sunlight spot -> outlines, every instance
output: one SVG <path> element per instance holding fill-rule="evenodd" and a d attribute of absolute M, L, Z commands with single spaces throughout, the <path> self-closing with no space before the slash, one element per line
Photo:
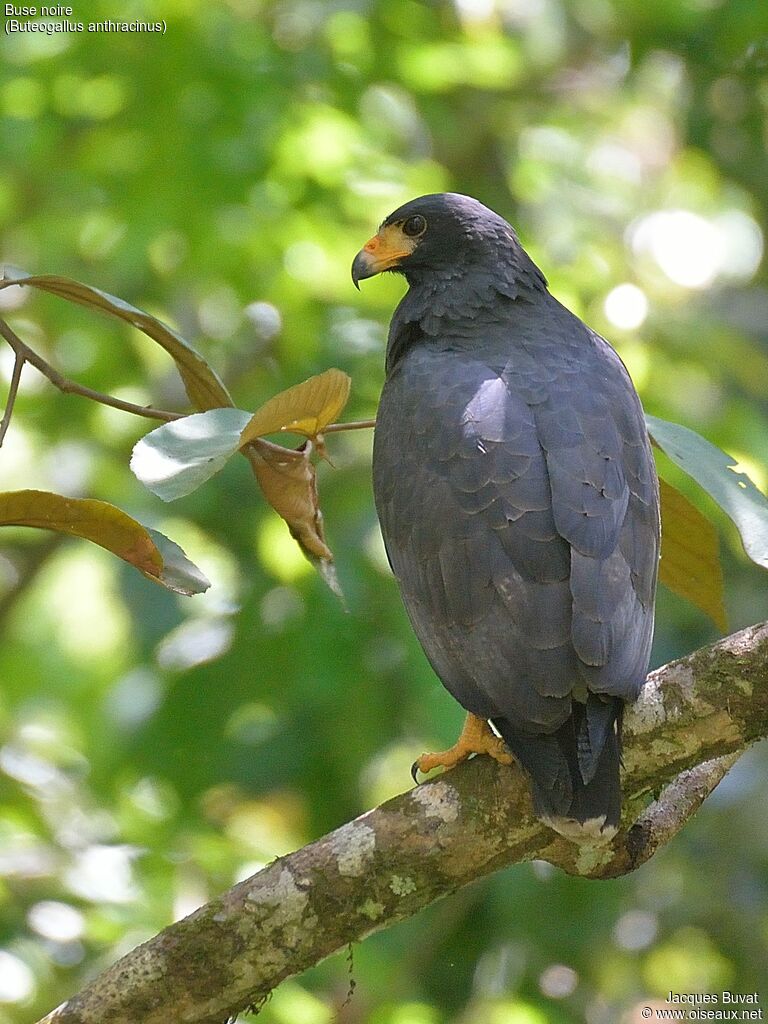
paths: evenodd
<path fill-rule="evenodd" d="M 29 295 L 29 290 L 17 285 L 11 285 L 0 291 L 0 310 L 12 311 L 22 307 L 27 300 Z M 6 276 L 11 277 L 11 271 L 6 267 Z M 9 353 L 11 357 L 11 364 L 13 361 L 13 354 Z"/>
<path fill-rule="evenodd" d="M 58 942 L 71 942 L 81 937 L 84 931 L 85 923 L 83 914 L 71 905 L 57 901 L 45 900 L 34 904 L 30 909 L 27 915 L 27 920 L 31 929 L 43 937 Z"/>
<path fill-rule="evenodd" d="M 0 770 L 10 777 L 15 779 L 25 785 L 37 789 L 48 789 L 59 780 L 59 772 L 53 764 L 22 747 L 8 744 L 0 748 Z"/>
<path fill-rule="evenodd" d="M 295 622 L 303 617 L 305 611 L 304 602 L 300 594 L 295 588 L 284 586 L 277 586 L 267 592 L 260 603 L 260 614 L 262 622 L 267 629 L 278 632 Z"/>
<path fill-rule="evenodd" d="M 636 254 L 649 253 L 668 279 L 686 288 L 704 289 L 721 276 L 729 279 L 746 280 L 752 277 L 762 259 L 763 249 L 763 236 L 759 226 L 753 219 L 741 211 L 730 210 L 711 220 L 691 211 L 679 209 L 654 212 L 640 219 L 630 229 L 630 243 Z"/>
<path fill-rule="evenodd" d="M 280 334 L 282 327 L 282 318 L 279 309 L 269 302 L 261 301 L 255 301 L 246 306 L 244 310 L 245 315 L 259 339 L 265 342 L 271 341 Z"/>
<path fill-rule="evenodd" d="M 296 580 L 312 573 L 311 564 L 303 555 L 298 545 L 293 539 L 285 522 L 276 514 L 270 514 L 263 519 L 259 525 L 256 544 L 260 561 L 264 567 L 283 583 L 292 583 Z"/>
<path fill-rule="evenodd" d="M 104 709 L 110 720 L 121 730 L 133 730 L 149 719 L 161 702 L 163 694 L 163 688 L 157 675 L 146 667 L 138 667 L 117 679 L 107 693 L 104 700 Z"/>
<path fill-rule="evenodd" d="M 460 18 L 469 22 L 487 21 L 493 15 L 495 6 L 494 0 L 454 0 L 455 6 Z"/>
<path fill-rule="evenodd" d="M 426 1003 L 409 1002 L 402 1003 L 395 1007 L 386 1019 L 387 1024 L 437 1024 L 439 1017 L 436 1008 Z"/>
<path fill-rule="evenodd" d="M 411 742 L 395 742 L 383 748 L 371 757 L 360 773 L 360 784 L 367 805 L 376 805 L 410 789 L 411 783 L 409 772 L 414 760 L 414 750 L 428 749 L 428 744 L 418 738 Z"/>
<path fill-rule="evenodd" d="M 5 950 L 0 950 L 0 1002 L 6 1003 L 21 1002 L 27 999 L 33 994 L 35 986 L 34 975 L 28 966 L 19 958 Z"/>
<path fill-rule="evenodd" d="M 77 855 L 74 865 L 67 871 L 65 878 L 67 885 L 72 892 L 96 903 L 128 903 L 137 899 L 140 894 L 133 881 L 132 862 L 139 852 L 134 848 L 126 845 L 118 846 L 92 845 Z"/>
<path fill-rule="evenodd" d="M 480 384 L 463 411 L 461 421 L 463 426 L 482 426 L 482 436 L 485 440 L 498 441 L 503 437 L 507 407 L 507 385 L 501 377 L 491 376 Z M 463 432 L 474 434 L 474 429 Z"/>
<path fill-rule="evenodd" d="M 317 243 L 310 241 L 301 241 L 293 244 L 286 250 L 284 257 L 284 266 L 289 275 L 300 282 L 313 281 L 329 272 L 329 263 L 324 251 Z"/>
<path fill-rule="evenodd" d="M 633 185 L 639 187 L 642 182 L 643 167 L 640 157 L 625 146 L 610 140 L 602 140 L 590 153 L 587 160 L 587 165 L 589 169 L 599 174 L 629 182 Z"/>
<path fill-rule="evenodd" d="M 684 210 L 657 211 L 641 219 L 631 230 L 631 244 L 636 253 L 648 253 L 668 278 L 679 285 L 690 288 L 704 288 L 714 281 L 721 266 L 718 248 L 719 239 L 717 230 L 709 221 L 697 214 Z"/>
<path fill-rule="evenodd" d="M 82 544 L 61 553 L 44 577 L 45 587 L 45 611 L 52 642 L 58 643 L 76 664 L 104 664 L 104 659 L 113 655 L 121 661 L 130 645 L 130 626 L 126 609 L 116 592 L 116 564 L 108 561 L 105 553 L 94 549 L 88 550 Z"/>
<path fill-rule="evenodd" d="M 281 985 L 274 993 L 269 1005 L 270 1013 L 279 1024 L 329 1024 L 335 1017 L 334 1011 L 324 1002 L 294 982 Z"/>
<path fill-rule="evenodd" d="M 624 283 L 617 286 L 610 291 L 604 301 L 604 313 L 608 320 L 617 327 L 626 330 L 632 330 L 638 328 L 645 320 L 648 314 L 648 301 L 644 292 L 634 284 Z"/>
<path fill-rule="evenodd" d="M 738 210 L 729 210 L 718 216 L 714 221 L 721 237 L 723 276 L 739 280 L 749 280 L 757 270 L 762 260 L 764 248 L 764 240 L 763 233 L 758 223 L 750 216 Z"/>
<path fill-rule="evenodd" d="M 390 577 L 391 572 L 382 536 L 378 524 L 372 527 L 364 539 L 363 546 L 366 556 L 370 564 L 378 571 Z"/>
<path fill-rule="evenodd" d="M 490 1007 L 487 1018 L 488 1024 L 547 1024 L 547 1020 L 539 1009 L 529 1004 L 516 999 L 512 1001 L 501 1001 Z"/>
<path fill-rule="evenodd" d="M 228 719 L 222 734 L 228 739 L 247 746 L 257 746 L 271 739 L 279 728 L 279 720 L 274 710 L 266 704 L 258 702 L 251 702 L 239 706 Z"/>
<path fill-rule="evenodd" d="M 166 670 L 181 671 L 210 662 L 224 654 L 230 647 L 234 631 L 233 624 L 226 620 L 193 618 L 172 630 L 161 642 L 157 649 L 157 660 L 160 667 Z"/>
<path fill-rule="evenodd" d="M 768 494 L 768 466 L 737 450 L 730 448 L 730 454 L 734 460 L 733 464 L 728 467 L 734 474 L 743 474 L 750 478 L 757 488 L 765 494 Z M 746 481 L 740 480 L 737 484 L 743 489 L 747 489 Z"/>
<path fill-rule="evenodd" d="M 127 230 L 127 224 L 119 220 L 110 211 L 102 210 L 93 210 L 84 214 L 78 236 L 78 245 L 80 252 L 86 259 L 97 260 L 103 260 L 112 253 L 122 240 Z"/>
<path fill-rule="evenodd" d="M 650 946 L 655 939 L 658 931 L 658 923 L 655 915 L 645 911 L 633 910 L 627 912 L 620 917 L 614 926 L 613 933 L 614 942 L 621 948 L 628 951 L 635 951 L 644 949 Z"/>
<path fill-rule="evenodd" d="M 147 246 L 147 255 L 152 266 L 159 274 L 171 274 L 186 257 L 189 247 L 186 237 L 182 232 L 174 230 L 167 230 L 156 235 Z"/>
<path fill-rule="evenodd" d="M 197 306 L 197 316 L 201 328 L 206 335 L 219 340 L 231 338 L 239 326 L 242 314 L 241 306 L 236 293 L 233 288 L 226 286 L 219 286 L 200 299 Z"/>
<path fill-rule="evenodd" d="M 553 999 L 561 999 L 572 995 L 578 984 L 578 974 L 570 967 L 560 964 L 554 964 L 544 970 L 539 977 L 539 987 L 543 995 Z"/>

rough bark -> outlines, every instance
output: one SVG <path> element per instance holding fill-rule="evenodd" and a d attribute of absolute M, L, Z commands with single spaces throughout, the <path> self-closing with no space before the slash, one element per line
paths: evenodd
<path fill-rule="evenodd" d="M 625 724 L 625 814 L 622 828 L 609 846 L 575 845 L 553 833 L 532 816 L 527 782 L 518 767 L 505 768 L 483 756 L 393 799 L 266 868 L 131 952 L 47 1017 L 43 1024 L 159 1024 L 171 1021 L 189 1024 L 221 1024 L 244 1007 L 258 1003 L 283 979 L 295 975 L 344 946 L 407 917 L 474 880 L 506 866 L 537 857 L 575 874 L 596 879 L 623 875 L 643 863 L 675 835 L 750 743 L 768 734 L 768 622 L 744 630 L 652 673 L 637 705 L 628 713 Z"/>

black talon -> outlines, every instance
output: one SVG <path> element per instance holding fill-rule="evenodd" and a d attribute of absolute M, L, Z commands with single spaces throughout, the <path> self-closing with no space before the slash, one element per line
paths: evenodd
<path fill-rule="evenodd" d="M 420 785 L 418 777 L 419 771 L 419 760 L 415 760 L 410 769 L 411 776 L 415 785 Z"/>

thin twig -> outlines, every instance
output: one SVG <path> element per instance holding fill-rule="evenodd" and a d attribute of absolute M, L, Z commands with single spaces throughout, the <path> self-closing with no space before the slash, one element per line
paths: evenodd
<path fill-rule="evenodd" d="M 368 419 L 368 420 L 344 422 L 331 424 L 324 428 L 323 433 L 328 433 L 352 430 L 370 429 L 375 427 L 375 419 Z"/>
<path fill-rule="evenodd" d="M 9 427 L 19 387 L 22 371 L 25 361 L 25 356 L 21 353 L 15 350 L 15 360 L 6 405 L 0 426 L 0 446 L 1 448 Z"/>
<path fill-rule="evenodd" d="M 0 318 L 0 333 L 22 361 L 30 363 L 60 391 L 66 394 L 76 394 L 110 407 L 141 416 L 167 422 L 182 418 L 185 414 L 158 409 L 148 406 L 142 406 L 99 392 L 64 376 L 28 346 L 16 335 L 5 321 Z"/>
<path fill-rule="evenodd" d="M 24 362 L 28 362 L 47 378 L 60 392 L 67 394 L 76 394 L 110 407 L 141 416 L 167 422 L 182 418 L 186 414 L 167 411 L 148 406 L 140 406 L 97 391 L 64 376 L 22 341 L 4 320 L 0 319 L 0 333 L 13 349 L 17 357 L 14 375 L 17 391 L 18 385 L 17 379 Z M 369 429 L 375 427 L 375 419 L 345 422 L 331 424 L 324 428 L 324 433 L 331 433 L 354 430 Z M 0 428 L 0 446 L 8 426 L 15 396 L 15 392 L 12 381 L 8 404 Z"/>

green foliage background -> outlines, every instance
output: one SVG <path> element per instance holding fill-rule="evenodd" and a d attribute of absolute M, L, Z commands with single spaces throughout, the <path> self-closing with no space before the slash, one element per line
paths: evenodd
<path fill-rule="evenodd" d="M 768 294 L 761 233 L 768 204 L 768 6 L 749 0 L 360 0 L 354 3 L 284 0 L 113 2 L 75 3 L 72 20 L 166 19 L 167 34 L 4 34 L 0 46 L 0 257 L 17 268 L 83 279 L 173 322 L 222 373 L 240 408 L 255 408 L 274 392 L 335 364 L 354 378 L 348 418 L 372 417 L 380 387 L 386 325 L 403 283 L 389 276 L 352 290 L 348 265 L 383 216 L 409 197 L 446 188 L 471 193 L 511 219 L 559 298 L 615 342 L 653 414 L 688 424 L 740 458 L 764 491 L 768 477 Z M 369 485 L 370 435 L 335 435 L 319 479 L 328 535 L 350 611 L 345 612 L 296 551 L 281 522 L 260 502 L 244 460 L 236 460 L 209 486 L 170 507 L 153 498 L 127 472 L 130 448 L 152 423 L 57 393 L 28 367 L 0 466 L 2 488 L 40 487 L 110 500 L 175 539 L 215 582 L 206 596 L 186 600 L 162 591 L 99 549 L 33 531 L 4 531 L 0 572 L 0 1024 L 28 1023 L 76 990 L 85 977 L 232 882 L 409 785 L 408 765 L 420 751 L 451 741 L 463 716 L 431 673 L 409 629 L 382 554 Z M 376 1024 L 617 1024 L 669 991 L 768 991 L 768 843 L 764 749 L 743 761 L 682 835 L 635 875 L 609 884 L 574 880 L 538 864 L 505 871 L 354 949 L 352 1000 L 349 964 L 342 954 L 279 989 L 260 1015 L 265 1024 L 372 1021 Z M 7 291 L 0 303 L 17 332 L 70 376 L 133 401 L 184 409 L 183 393 L 170 361 L 145 337 L 48 297 Z M 720 518 L 732 628 L 768 618 L 766 578 L 741 552 L 733 530 Z M 661 593 L 654 661 L 657 665 L 714 638 L 712 626 L 694 608 Z M 644 323 L 622 329 L 607 296 L 623 282 L 639 287 L 649 306 Z M 13 358 L 0 350 L 0 374 L 9 381 Z"/>

